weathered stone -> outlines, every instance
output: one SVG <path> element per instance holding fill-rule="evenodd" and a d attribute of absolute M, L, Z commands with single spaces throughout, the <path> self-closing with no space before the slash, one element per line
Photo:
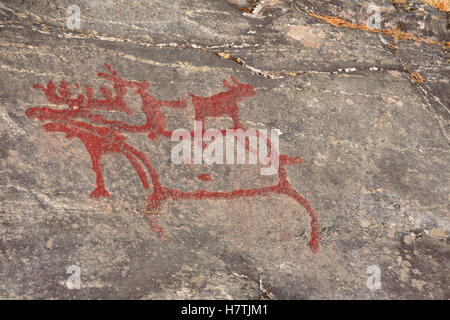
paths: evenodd
<path fill-rule="evenodd" d="M 418 1 L 408 1 L 406 5 L 380 0 L 381 28 L 415 35 L 415 39 L 393 38 L 392 33 L 364 29 L 368 17 L 366 1 L 210 1 L 7 1 L 0 2 L 0 297 L 12 299 L 35 298 L 90 298 L 169 299 L 200 298 L 248 299 L 413 298 L 448 299 L 449 236 L 449 96 L 448 14 Z M 222 79 L 232 83 L 231 76 L 255 89 L 257 95 L 238 102 L 240 123 L 247 128 L 280 129 L 280 153 L 303 159 L 303 163 L 286 166 L 288 181 L 319 215 L 321 248 L 314 254 L 308 245 L 311 238 L 311 220 L 306 209 L 292 197 L 274 192 L 266 196 L 236 197 L 231 199 L 167 200 L 159 208 L 158 222 L 166 232 L 168 243 L 151 230 L 160 231 L 145 199 L 154 191 L 144 188 L 134 166 L 122 153 L 103 154 L 103 175 L 110 198 L 91 199 L 90 195 L 97 185 L 90 157 L 80 138 L 68 139 L 65 133 L 45 131 L 44 122 L 25 112 L 33 107 L 68 108 L 47 99 L 42 91 L 33 89 L 33 84 L 67 81 L 75 92 L 75 84 L 93 86 L 97 100 L 101 98 L 99 87 L 114 88 L 110 82 L 95 75 L 100 72 L 107 73 L 106 62 L 126 80 L 150 82 L 149 93 L 158 100 L 187 102 L 186 109 L 163 108 L 169 130 L 193 128 L 194 108 L 190 95 L 207 97 L 226 91 Z M 218 193 L 276 185 L 278 176 L 261 176 L 257 165 L 173 165 L 169 156 L 174 143 L 163 137 L 148 138 L 148 133 L 126 133 L 127 143 L 149 156 L 164 186 L 185 192 L 203 189 Z M 129 93 L 126 98 L 134 114 L 108 110 L 98 111 L 105 119 L 131 123 L 146 122 L 139 97 Z M 81 288 L 69 290 L 66 284 L 68 266 L 80 267 Z M 370 290 L 367 285 L 369 266 L 378 266 L 381 271 L 381 290 Z M 76 4 L 81 9 L 80 29 L 67 29 L 68 7 Z M 207 126 L 222 129 L 233 126 L 231 116 L 206 118 Z M 351 27 L 337 27 L 316 16 L 331 16 L 351 22 Z M 198 174 L 210 174 L 202 181 Z"/>

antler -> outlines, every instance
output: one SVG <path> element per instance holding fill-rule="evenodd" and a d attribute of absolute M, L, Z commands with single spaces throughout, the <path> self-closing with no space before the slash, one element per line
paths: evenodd
<path fill-rule="evenodd" d="M 223 81 L 223 85 L 227 88 L 230 89 L 234 88 L 233 87 L 228 81 L 224 79 Z"/>

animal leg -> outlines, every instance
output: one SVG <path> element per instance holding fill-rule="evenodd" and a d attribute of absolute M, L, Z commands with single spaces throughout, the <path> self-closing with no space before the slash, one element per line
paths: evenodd
<path fill-rule="evenodd" d="M 96 181 L 97 187 L 90 195 L 91 198 L 110 197 L 110 193 L 106 190 L 105 185 L 104 179 L 102 173 L 104 167 L 100 159 L 101 155 L 101 151 L 97 151 L 89 150 L 88 151 L 91 157 L 92 163 L 92 169 L 96 175 Z"/>

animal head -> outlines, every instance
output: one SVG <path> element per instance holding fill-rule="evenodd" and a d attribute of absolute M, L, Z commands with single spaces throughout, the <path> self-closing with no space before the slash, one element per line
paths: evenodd
<path fill-rule="evenodd" d="M 224 79 L 223 81 L 223 85 L 231 91 L 233 91 L 237 93 L 242 97 L 252 97 L 256 95 L 256 91 L 252 85 L 240 83 L 234 76 L 230 76 L 233 83 L 233 85 L 228 82 L 228 81 Z"/>

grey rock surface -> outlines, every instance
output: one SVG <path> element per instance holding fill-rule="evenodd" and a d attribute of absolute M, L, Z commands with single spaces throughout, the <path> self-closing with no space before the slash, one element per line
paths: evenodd
<path fill-rule="evenodd" d="M 450 160 L 449 137 L 450 73 L 448 49 L 449 14 L 418 1 L 409 1 L 407 7 L 379 0 L 381 28 L 415 35 L 414 40 L 393 37 L 388 33 L 335 26 L 315 16 L 333 16 L 360 27 L 368 20 L 367 1 L 300 1 L 278 0 L 252 1 L 180 1 L 91 1 L 83 0 L 33 1 L 1 0 L 0 13 L 0 299 L 200 299 L 449 299 L 449 222 Z M 310 250 L 310 219 L 305 209 L 292 199 L 280 194 L 229 199 L 169 200 L 163 203 L 157 219 L 167 234 L 167 243 L 153 231 L 146 212 L 146 198 L 152 191 L 143 188 L 133 165 L 121 154 L 108 154 L 103 157 L 105 182 L 110 198 L 91 199 L 90 195 L 97 185 L 88 151 L 79 139 L 68 139 L 65 134 L 46 131 L 43 122 L 25 115 L 31 107 L 68 108 L 48 100 L 42 91 L 33 89 L 34 84 L 44 85 L 51 81 L 92 86 L 100 99 L 99 87 L 112 85 L 95 74 L 106 71 L 105 62 L 115 69 L 124 80 L 150 81 L 149 93 L 159 100 L 187 100 L 187 109 L 164 109 L 168 129 L 193 128 L 194 108 L 188 93 L 206 97 L 224 91 L 222 80 L 232 77 L 255 88 L 257 95 L 239 102 L 241 124 L 248 128 L 279 128 L 281 153 L 294 157 L 301 156 L 303 163 L 286 167 L 291 186 L 309 202 L 319 216 L 321 247 L 316 254 Z M 129 144 L 148 154 L 165 186 L 186 191 L 203 189 L 221 192 L 276 184 L 274 176 L 260 176 L 255 165 L 176 166 L 169 159 L 174 143 L 167 139 L 149 139 L 146 134 L 125 135 Z M 140 124 L 145 120 L 138 98 L 130 94 L 127 101 L 135 114 L 129 115 L 111 110 L 98 112 L 108 119 Z M 68 267 L 73 265 L 80 268 L 80 289 L 68 289 Z M 69 6 L 79 6 L 81 25 L 74 29 L 68 27 Z M 209 126 L 222 129 L 232 125 L 230 117 L 209 119 Z M 196 175 L 207 172 L 215 179 L 212 183 L 199 180 Z M 376 271 L 380 270 L 380 289 L 372 287 Z"/>

